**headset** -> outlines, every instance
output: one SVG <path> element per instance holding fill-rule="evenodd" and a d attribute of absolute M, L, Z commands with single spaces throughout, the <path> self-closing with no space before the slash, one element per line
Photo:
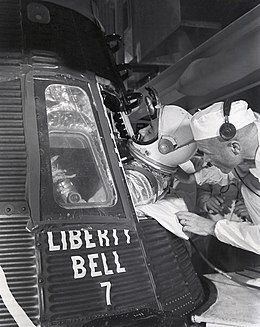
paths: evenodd
<path fill-rule="evenodd" d="M 223 140 L 228 141 L 232 139 L 236 134 L 236 128 L 233 124 L 229 122 L 229 116 L 231 108 L 231 101 L 228 99 L 226 99 L 223 105 L 223 113 L 225 121 L 224 122 L 220 127 L 219 132 L 220 136 Z"/>
<path fill-rule="evenodd" d="M 229 122 L 229 116 L 231 108 L 231 101 L 228 99 L 226 99 L 223 106 L 223 113 L 225 121 L 224 122 L 220 127 L 219 132 L 220 136 L 223 140 L 228 141 L 235 137 L 236 133 L 236 128 L 233 124 Z M 247 185 L 243 179 L 239 174 L 236 169 L 234 169 L 238 177 L 245 186 L 252 192 L 259 197 L 260 197 L 260 195 Z"/>

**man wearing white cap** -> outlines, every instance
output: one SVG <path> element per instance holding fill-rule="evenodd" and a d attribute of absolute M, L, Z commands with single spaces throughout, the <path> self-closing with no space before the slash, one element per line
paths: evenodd
<path fill-rule="evenodd" d="M 223 219 L 216 222 L 201 217 L 195 214 L 188 212 L 179 212 L 177 215 L 183 227 L 183 231 L 191 232 L 200 235 L 214 235 L 221 241 L 232 245 L 255 253 L 260 254 L 260 150 L 259 146 L 260 134 L 260 121 L 256 120 L 255 116 L 252 110 L 248 109 L 248 105 L 245 101 L 241 100 L 232 103 L 231 106 L 227 106 L 222 102 L 215 103 L 206 109 L 198 112 L 191 118 L 191 126 L 194 138 L 199 148 L 204 154 L 204 159 L 220 169 L 225 175 L 232 171 L 236 177 L 242 181 L 242 194 L 252 222 L 240 222 L 230 221 Z"/>

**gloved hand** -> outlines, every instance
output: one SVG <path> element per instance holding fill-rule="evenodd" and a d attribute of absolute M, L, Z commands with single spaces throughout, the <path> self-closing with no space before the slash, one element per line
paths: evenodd
<path fill-rule="evenodd" d="M 161 102 L 160 102 L 158 94 L 156 90 L 152 87 L 145 87 L 145 88 L 148 92 L 149 96 L 145 96 L 145 101 L 147 109 L 152 120 L 158 118 L 158 113 L 162 106 Z"/>
<path fill-rule="evenodd" d="M 148 92 L 150 98 L 152 102 L 152 105 L 157 108 L 161 107 L 161 103 L 159 98 L 158 93 L 155 88 L 154 88 L 150 86 L 151 87 L 147 86 L 149 87 L 145 87 L 145 88 Z"/>

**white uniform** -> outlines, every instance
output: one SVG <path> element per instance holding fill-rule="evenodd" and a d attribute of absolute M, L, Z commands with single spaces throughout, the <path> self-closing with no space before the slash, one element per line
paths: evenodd
<path fill-rule="evenodd" d="M 226 220 L 221 220 L 216 223 L 215 230 L 215 234 L 217 238 L 221 241 L 246 250 L 254 252 L 260 254 L 260 146 L 259 146 L 256 154 L 255 161 L 256 168 L 250 169 L 250 173 L 246 176 L 242 178 L 244 182 L 247 186 L 243 184 L 241 189 L 245 204 L 249 213 L 252 223 L 248 222 L 243 222 L 239 223 Z M 259 144 L 260 145 L 260 123 L 259 121 L 255 123 L 258 129 L 258 136 Z M 254 193 L 255 191 L 259 196 Z M 247 187 L 248 185 L 250 189 Z"/>

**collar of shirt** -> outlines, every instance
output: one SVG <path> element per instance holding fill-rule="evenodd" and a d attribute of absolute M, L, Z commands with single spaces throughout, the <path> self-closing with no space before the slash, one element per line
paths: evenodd
<path fill-rule="evenodd" d="M 257 178 L 260 183 L 260 122 L 259 120 L 254 123 L 256 124 L 258 131 L 258 137 L 259 145 L 256 153 L 255 162 L 255 168 L 253 168 L 249 169 L 250 173 Z"/>

